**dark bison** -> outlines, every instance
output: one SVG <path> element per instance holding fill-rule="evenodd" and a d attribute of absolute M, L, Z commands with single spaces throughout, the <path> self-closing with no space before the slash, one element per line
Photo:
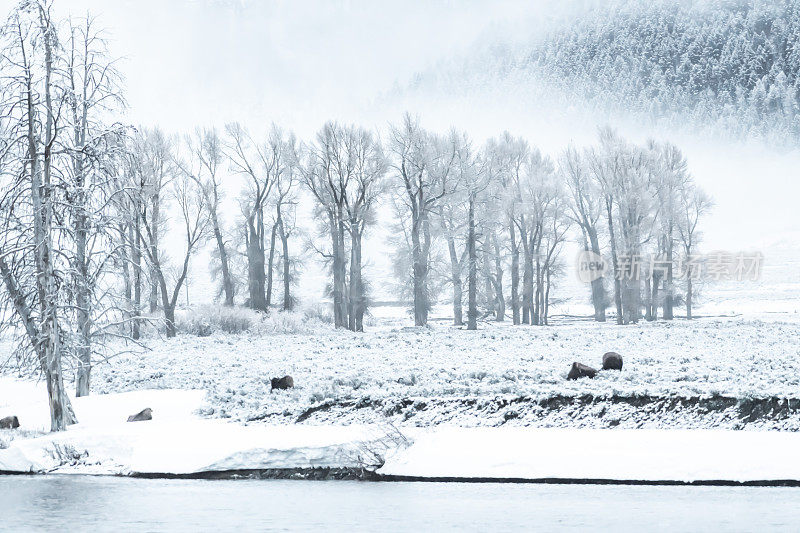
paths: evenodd
<path fill-rule="evenodd" d="M 279 389 L 280 390 L 285 390 L 294 387 L 293 377 L 287 375 L 281 378 L 271 378 L 271 390 Z"/>
<path fill-rule="evenodd" d="M 8 416 L 0 419 L 0 429 L 14 429 L 19 428 L 20 424 L 17 416 Z"/>
<path fill-rule="evenodd" d="M 598 371 L 586 365 L 574 361 L 566 379 L 571 380 L 575 380 L 582 377 L 594 378 Z"/>
<path fill-rule="evenodd" d="M 622 356 L 615 352 L 608 352 L 603 355 L 602 362 L 602 369 L 605 370 L 613 369 L 616 370 L 622 370 L 623 362 Z"/>
<path fill-rule="evenodd" d="M 132 415 L 128 417 L 127 422 L 147 421 L 152 420 L 152 408 L 146 408 L 136 414 Z"/>

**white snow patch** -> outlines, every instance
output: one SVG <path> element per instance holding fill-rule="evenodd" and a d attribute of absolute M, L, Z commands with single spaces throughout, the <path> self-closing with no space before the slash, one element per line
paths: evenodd
<path fill-rule="evenodd" d="M 143 390 L 117 394 L 97 395 L 72 400 L 79 422 L 64 432 L 48 434 L 31 439 L 19 438 L 12 441 L 7 449 L 0 449 L 0 471 L 33 472 L 74 472 L 104 474 L 155 473 L 181 474 L 242 469 L 333 467 L 359 467 L 362 448 L 366 443 L 380 438 L 383 434 L 375 427 L 353 426 L 244 426 L 223 421 L 202 419 L 193 413 L 202 405 L 205 392 L 197 390 Z M 0 381 L 0 408 L 16 413 L 26 428 L 46 429 L 50 419 L 44 393 L 38 385 L 6 379 Z M 146 407 L 153 408 L 153 421 L 127 423 L 126 418 Z"/>
<path fill-rule="evenodd" d="M 385 465 L 377 473 L 388 475 L 439 478 L 595 479 L 629 481 L 678 481 L 683 482 L 721 480 L 738 482 L 780 480 L 800 480 L 800 463 L 797 459 L 797 451 L 800 447 L 800 432 L 695 430 L 625 430 L 442 427 L 417 434 L 411 446 L 388 457 Z"/>

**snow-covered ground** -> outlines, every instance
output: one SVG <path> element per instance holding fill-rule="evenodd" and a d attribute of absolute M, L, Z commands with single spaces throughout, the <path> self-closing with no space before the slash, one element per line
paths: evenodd
<path fill-rule="evenodd" d="M 549 479 L 692 482 L 725 480 L 735 482 L 793 480 L 800 479 L 800 462 L 796 458 L 796 451 L 800 445 L 800 432 L 761 432 L 690 430 L 598 430 L 507 428 L 440 428 L 419 435 L 413 444 L 389 457 L 379 473 L 392 476 L 458 479 L 478 478 L 493 479 Z"/>
<path fill-rule="evenodd" d="M 71 400 L 80 423 L 61 433 L 29 434 L 15 437 L 15 431 L 0 431 L 0 471 L 111 474 L 178 474 L 245 469 L 296 468 L 326 467 L 331 468 L 361 467 L 369 463 L 364 450 L 380 451 L 385 434 L 377 427 L 336 426 L 318 427 L 304 425 L 272 427 L 266 426 L 247 426 L 199 417 L 196 413 L 203 400 L 204 391 L 163 389 L 90 396 Z M 42 432 L 49 425 L 49 412 L 41 386 L 2 378 L 0 382 L 0 409 L 16 412 L 27 431 Z M 153 409 L 153 420 L 128 423 L 125 419 L 145 407 Z"/>
<path fill-rule="evenodd" d="M 72 399 L 80 423 L 61 433 L 15 439 L 0 446 L 0 471 L 99 474 L 183 474 L 226 471 L 303 468 L 359 468 L 369 465 L 375 451 L 388 460 L 376 471 L 381 475 L 420 478 L 545 479 L 690 482 L 703 481 L 762 482 L 800 480 L 800 463 L 794 459 L 800 442 L 800 432 L 693 430 L 624 430 L 550 429 L 525 427 L 481 428 L 446 427 L 410 428 L 405 431 L 408 440 L 389 436 L 379 426 L 243 425 L 198 417 L 196 413 L 202 402 L 202 391 L 163 389 L 121 393 Z M 21 413 L 32 431 L 44 429 L 47 423 L 47 404 L 41 400 L 41 387 L 2 378 L 0 406 Z M 151 421 L 127 423 L 125 417 L 145 405 L 152 408 L 155 416 Z"/>
<path fill-rule="evenodd" d="M 209 391 L 205 415 L 242 421 L 265 420 L 270 423 L 292 423 L 309 410 L 334 401 L 390 410 L 396 423 L 419 424 L 497 425 L 505 420 L 505 409 L 490 413 L 474 409 L 449 417 L 416 407 L 409 418 L 404 402 L 444 403 L 469 399 L 485 400 L 525 398 L 540 400 L 557 396 L 702 398 L 716 395 L 735 398 L 796 398 L 800 396 L 800 326 L 791 314 L 767 321 L 742 317 L 649 323 L 625 327 L 582 320 L 556 319 L 553 326 L 545 328 L 484 323 L 479 331 L 465 331 L 436 320 L 430 328 L 408 328 L 396 318 L 378 318 L 366 333 L 358 334 L 327 328 L 312 334 L 262 336 L 217 334 L 203 338 L 188 336 L 149 342 L 151 350 L 119 357 L 93 371 L 93 390 L 102 393 L 155 388 L 201 389 Z M 573 360 L 599 368 L 603 352 L 616 351 L 624 356 L 623 372 L 601 372 L 596 379 L 565 380 Z M 357 410 L 367 423 L 374 409 L 347 409 L 345 414 L 325 407 L 312 413 L 314 423 L 329 423 L 346 414 L 351 423 Z M 291 374 L 296 385 L 293 390 L 270 393 L 269 378 Z"/>

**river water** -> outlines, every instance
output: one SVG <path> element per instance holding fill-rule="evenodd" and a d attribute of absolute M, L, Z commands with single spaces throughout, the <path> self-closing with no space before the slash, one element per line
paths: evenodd
<path fill-rule="evenodd" d="M 312 530 L 317 531 L 526 531 L 580 530 L 649 531 L 739 531 L 796 530 L 800 527 L 800 488 L 567 485 L 476 483 L 413 483 L 330 481 L 244 480 L 174 480 L 76 476 L 0 476 L 0 530 L 21 531 L 254 531 Z"/>

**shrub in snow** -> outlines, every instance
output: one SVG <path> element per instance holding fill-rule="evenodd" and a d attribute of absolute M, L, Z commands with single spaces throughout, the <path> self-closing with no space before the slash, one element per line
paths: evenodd
<path fill-rule="evenodd" d="M 324 322 L 318 318 L 310 317 L 303 313 L 292 311 L 274 311 L 267 315 L 259 315 L 259 321 L 253 324 L 250 330 L 251 333 L 263 335 L 278 334 L 311 334 L 326 329 L 330 329 L 329 323 Z"/>
<path fill-rule="evenodd" d="M 203 305 L 184 310 L 176 314 L 176 329 L 181 333 L 204 337 L 209 336 L 216 332 L 222 332 L 236 334 L 249 330 L 258 316 L 254 310 L 238 307 L 228 307 L 217 305 Z"/>
<path fill-rule="evenodd" d="M 360 442 L 355 450 L 350 453 L 344 455 L 350 455 L 349 459 L 353 461 L 362 468 L 373 471 L 385 465 L 387 454 L 394 453 L 409 447 L 413 442 L 395 426 L 389 422 L 384 424 L 383 430 L 385 434 L 380 438 L 369 441 Z"/>
<path fill-rule="evenodd" d="M 206 337 L 219 332 L 231 334 L 238 334 L 247 332 L 258 335 L 311 333 L 321 328 L 325 328 L 328 322 L 319 317 L 324 315 L 302 312 L 289 312 L 273 310 L 268 314 L 263 314 L 247 308 L 239 307 L 229 307 L 218 305 L 202 305 L 179 311 L 176 315 L 176 329 L 181 333 L 202 337 Z"/>
<path fill-rule="evenodd" d="M 333 324 L 333 316 L 329 306 L 318 303 L 304 308 L 302 312 L 306 320 L 316 321 L 329 324 Z"/>
<path fill-rule="evenodd" d="M 411 374 L 410 376 L 406 377 L 401 377 L 397 379 L 397 383 L 408 386 L 412 386 L 416 385 L 417 381 L 417 378 L 415 374 Z"/>

